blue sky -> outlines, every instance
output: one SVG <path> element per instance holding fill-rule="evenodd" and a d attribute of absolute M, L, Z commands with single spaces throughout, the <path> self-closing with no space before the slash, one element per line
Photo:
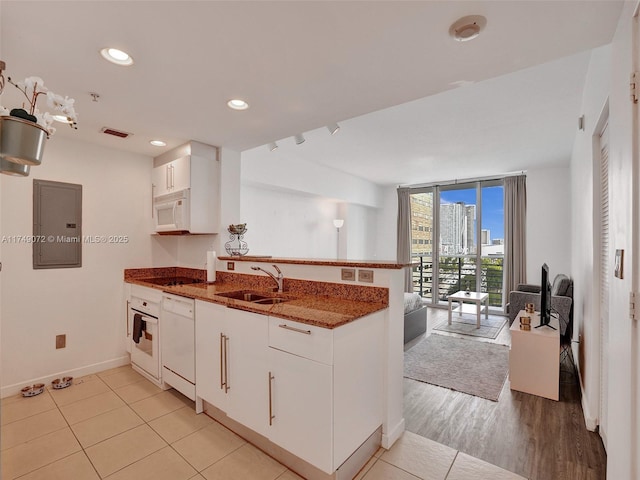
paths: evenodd
<path fill-rule="evenodd" d="M 495 187 L 485 187 L 481 190 L 483 195 L 482 202 L 482 210 L 483 215 L 482 222 L 482 229 L 490 229 L 491 239 L 504 238 L 504 209 L 503 186 L 497 186 Z M 441 191 L 441 203 L 453 203 L 461 201 L 468 205 L 477 205 L 475 188 L 471 189 Z"/>

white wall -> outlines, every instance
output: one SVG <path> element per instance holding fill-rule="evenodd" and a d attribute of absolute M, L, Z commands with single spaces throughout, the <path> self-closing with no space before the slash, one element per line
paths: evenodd
<path fill-rule="evenodd" d="M 607 46 L 594 50 L 589 67 L 583 95 L 582 113 L 585 117 L 585 129 L 576 135 L 571 161 L 572 229 L 571 237 L 572 249 L 572 268 L 574 281 L 574 338 L 580 341 L 576 359 L 580 368 L 583 393 L 582 404 L 587 425 L 593 429 L 598 422 L 599 411 L 599 354 L 600 328 L 597 320 L 599 300 L 598 256 L 594 254 L 594 249 L 599 250 L 597 221 L 594 217 L 594 203 L 598 205 L 597 188 L 593 185 L 600 180 L 594 173 L 594 163 L 593 134 L 597 135 L 599 130 L 597 126 L 610 91 L 611 64 L 611 47 Z"/>
<path fill-rule="evenodd" d="M 381 191 L 381 196 L 383 205 L 379 212 L 378 217 L 376 237 L 377 237 L 377 254 L 379 259 L 390 260 L 396 261 L 397 257 L 397 187 L 393 186 L 386 186 Z"/>
<path fill-rule="evenodd" d="M 380 209 L 351 204 L 346 205 L 345 223 L 344 228 L 340 231 L 345 230 L 346 244 L 346 258 L 354 260 L 372 260 L 378 258 L 377 247 L 377 239 L 376 235 L 378 218 Z"/>
<path fill-rule="evenodd" d="M 241 216 L 232 223 L 248 223 L 248 229 L 245 239 L 252 255 L 269 255 L 285 257 L 330 258 L 340 257 L 354 260 L 371 259 L 395 259 L 395 251 L 392 257 L 379 251 L 376 246 L 381 201 L 381 187 L 365 180 L 330 168 L 301 161 L 294 163 L 281 159 L 262 148 L 242 153 Z M 332 222 L 338 217 L 345 220 L 339 236 Z"/>
<path fill-rule="evenodd" d="M 527 283 L 539 284 L 541 276 L 541 267 L 544 262 L 549 266 L 551 281 L 556 274 L 561 273 L 571 276 L 571 242 L 570 237 L 571 189 L 570 170 L 568 165 L 564 167 L 527 170 L 527 223 L 526 228 L 527 256 Z"/>
<path fill-rule="evenodd" d="M 599 401 L 599 326 L 597 300 L 599 293 L 597 281 L 598 256 L 594 252 L 594 195 L 594 183 L 593 164 L 597 154 L 594 150 L 592 136 L 598 133 L 597 124 L 608 94 L 610 139 L 609 158 L 610 249 L 609 258 L 612 262 L 614 249 L 625 249 L 625 269 L 628 273 L 623 280 L 610 276 L 608 366 L 607 443 L 607 478 L 634 480 L 639 478 L 637 459 L 640 454 L 638 416 L 640 402 L 636 389 L 638 380 L 637 347 L 638 325 L 629 319 L 629 294 L 631 287 L 633 257 L 639 253 L 632 250 L 632 222 L 639 220 L 632 218 L 632 203 L 634 183 L 632 140 L 632 105 L 629 98 L 629 75 L 632 70 L 631 57 L 632 36 L 631 31 L 632 13 L 637 4 L 636 0 L 625 3 L 610 52 L 600 48 L 593 55 L 584 91 L 583 110 L 587 124 L 584 133 L 576 138 L 572 159 L 572 230 L 574 275 L 577 279 L 575 315 L 580 324 L 580 370 L 583 387 L 585 414 L 597 418 Z"/>
<path fill-rule="evenodd" d="M 242 152 L 242 167 L 241 171 L 243 184 L 253 184 L 270 186 L 276 188 L 345 202 L 373 207 L 380 207 L 380 186 L 361 178 L 315 163 L 308 162 L 301 159 L 292 161 L 277 156 L 277 152 L 268 152 L 263 146 L 246 152 Z"/>
<path fill-rule="evenodd" d="M 47 143 L 42 166 L 32 167 L 32 176 L 25 178 L 1 176 L 2 235 L 32 235 L 32 188 L 34 178 L 81 184 L 83 188 L 83 235 L 127 235 L 130 241 L 123 244 L 83 244 L 83 264 L 81 268 L 32 270 L 32 245 L 25 243 L 3 243 L 2 248 L 2 294 L 1 305 L 2 377 L 3 393 L 38 379 L 45 381 L 63 372 L 81 373 L 102 369 L 128 360 L 125 349 L 125 310 L 123 300 L 123 268 L 153 265 L 152 241 L 149 234 L 152 229 L 151 208 L 151 158 L 122 152 L 54 136 Z M 55 350 L 56 334 L 67 334 L 67 347 Z"/>
<path fill-rule="evenodd" d="M 312 258 L 337 258 L 337 233 L 332 220 L 338 217 L 338 203 L 324 198 L 283 191 L 251 185 L 243 185 L 241 192 L 241 217 L 232 223 L 247 223 L 247 232 L 244 239 L 248 244 L 250 255 L 271 255 L 277 257 Z M 345 227 L 341 228 L 341 235 L 344 237 L 347 224 L 350 220 L 345 219 Z"/>

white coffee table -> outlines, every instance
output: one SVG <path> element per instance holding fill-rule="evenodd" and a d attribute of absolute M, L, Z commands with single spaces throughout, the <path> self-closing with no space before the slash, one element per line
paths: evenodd
<path fill-rule="evenodd" d="M 482 304 L 484 303 L 485 318 L 488 319 L 488 302 L 489 294 L 487 293 L 468 291 L 460 291 L 448 296 L 448 324 L 451 325 L 452 321 L 452 314 L 453 310 L 452 306 L 452 302 L 457 302 L 458 304 L 457 310 L 460 316 L 461 316 L 464 310 L 464 302 L 475 303 L 476 305 L 475 312 L 477 316 L 477 328 L 480 328 L 481 324 L 481 318 Z M 471 310 L 467 313 L 474 313 Z"/>

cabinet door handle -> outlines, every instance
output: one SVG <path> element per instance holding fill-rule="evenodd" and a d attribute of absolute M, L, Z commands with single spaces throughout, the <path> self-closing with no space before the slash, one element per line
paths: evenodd
<path fill-rule="evenodd" d="M 305 330 L 293 327 L 291 327 L 285 324 L 280 324 L 279 327 L 285 329 L 304 334 L 309 335 L 311 335 L 312 332 L 309 330 Z"/>
<path fill-rule="evenodd" d="M 220 385 L 220 389 L 223 389 L 225 385 L 224 378 L 224 369 L 223 360 L 224 356 L 223 353 L 224 343 L 224 339 L 225 335 L 222 333 L 220 333 Z"/>
<path fill-rule="evenodd" d="M 230 384 L 228 376 L 229 376 L 228 361 L 228 353 L 229 337 L 225 335 L 225 388 L 225 393 L 227 393 L 230 389 Z"/>
<path fill-rule="evenodd" d="M 275 419 L 275 415 L 273 413 L 272 391 L 272 382 L 275 378 L 272 374 L 271 370 L 268 373 L 268 377 L 269 407 L 269 425 L 271 426 L 273 423 L 273 419 Z"/>
<path fill-rule="evenodd" d="M 128 299 L 126 302 L 126 327 L 127 337 L 130 337 L 129 312 L 130 305 L 130 301 Z"/>
<path fill-rule="evenodd" d="M 170 165 L 167 165 L 165 171 L 165 182 L 167 190 L 171 189 L 170 188 Z"/>
<path fill-rule="evenodd" d="M 174 184 L 174 171 L 175 167 L 172 165 L 170 166 L 171 170 L 171 177 L 170 181 L 171 181 L 170 187 L 173 189 L 175 185 Z"/>

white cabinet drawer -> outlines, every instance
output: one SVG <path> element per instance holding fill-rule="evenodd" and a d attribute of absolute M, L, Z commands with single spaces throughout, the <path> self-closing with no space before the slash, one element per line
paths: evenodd
<path fill-rule="evenodd" d="M 328 365 L 333 365 L 333 330 L 327 329 L 293 321 L 275 317 L 269 317 L 269 346 L 284 351 Z"/>

